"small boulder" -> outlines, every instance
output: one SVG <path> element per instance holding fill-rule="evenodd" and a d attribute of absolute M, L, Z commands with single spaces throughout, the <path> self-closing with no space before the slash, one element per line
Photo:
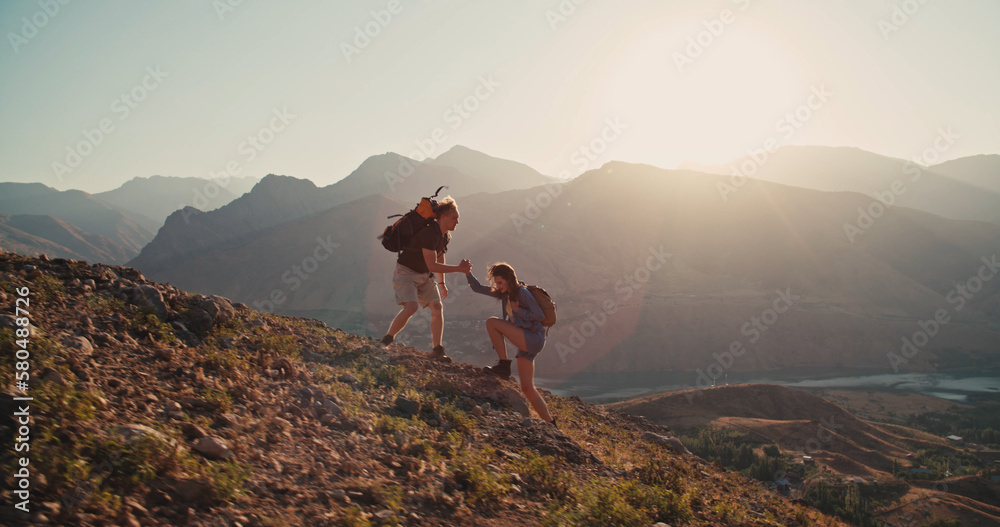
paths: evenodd
<path fill-rule="evenodd" d="M 189 311 L 190 328 L 199 333 L 203 334 L 211 329 L 214 323 L 213 317 L 205 310 L 199 307 L 195 307 Z"/>
<path fill-rule="evenodd" d="M 141 285 L 133 289 L 131 295 L 134 304 L 152 309 L 162 321 L 167 318 L 167 308 L 161 292 L 156 287 L 148 285 Z"/>
<path fill-rule="evenodd" d="M 207 458 L 215 460 L 222 459 L 227 460 L 233 458 L 233 453 L 229 448 L 227 443 L 222 439 L 212 436 L 206 436 L 201 438 L 193 445 L 193 449 Z"/>
<path fill-rule="evenodd" d="M 486 394 L 486 398 L 510 407 L 524 417 L 530 417 L 530 411 L 527 402 L 520 392 L 511 388 L 505 388 L 498 390 L 494 390 Z"/>
<path fill-rule="evenodd" d="M 328 414 L 332 414 L 333 416 L 338 418 L 344 416 L 344 411 L 342 407 L 330 399 L 326 399 L 321 402 L 323 408 Z"/>
<path fill-rule="evenodd" d="M 207 436 L 206 431 L 199 426 L 193 423 L 185 423 L 181 426 L 181 430 L 185 437 L 190 440 L 200 439 L 201 438 Z"/>
<path fill-rule="evenodd" d="M 151 437 L 165 443 L 170 444 L 174 443 L 167 436 L 160 432 L 147 426 L 139 424 L 130 424 L 116 427 L 115 430 L 124 437 L 127 441 L 144 437 Z"/>
<path fill-rule="evenodd" d="M 417 415 L 420 411 L 420 403 L 412 400 L 401 395 L 396 398 L 395 405 L 397 409 L 407 415 Z"/>
<path fill-rule="evenodd" d="M 216 417 L 213 426 L 217 428 L 221 428 L 232 427 L 237 424 L 239 420 L 238 416 L 232 413 L 222 413 Z"/>
<path fill-rule="evenodd" d="M 213 295 L 199 302 L 200 307 L 211 316 L 214 322 L 218 323 L 228 321 L 235 317 L 236 313 L 229 299 L 217 295 Z"/>

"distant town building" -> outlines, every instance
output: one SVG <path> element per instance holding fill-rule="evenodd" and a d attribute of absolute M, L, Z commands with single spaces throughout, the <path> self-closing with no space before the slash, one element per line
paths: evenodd
<path fill-rule="evenodd" d="M 964 439 L 961 437 L 954 435 L 950 435 L 945 438 L 950 442 L 950 443 L 956 445 L 960 445 L 964 444 Z"/>

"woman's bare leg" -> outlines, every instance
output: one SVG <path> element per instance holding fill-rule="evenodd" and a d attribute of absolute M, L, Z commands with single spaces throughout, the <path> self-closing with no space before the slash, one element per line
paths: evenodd
<path fill-rule="evenodd" d="M 495 317 L 491 317 L 486 324 L 488 333 L 492 344 L 500 360 L 508 360 L 505 339 L 509 340 L 517 349 L 525 349 L 526 345 L 523 329 L 518 327 L 511 322 Z"/>
<path fill-rule="evenodd" d="M 543 398 L 534 385 L 533 377 L 534 371 L 534 363 L 526 358 L 517 357 L 518 373 L 522 392 L 540 417 L 546 422 L 551 422 L 553 419 Z"/>

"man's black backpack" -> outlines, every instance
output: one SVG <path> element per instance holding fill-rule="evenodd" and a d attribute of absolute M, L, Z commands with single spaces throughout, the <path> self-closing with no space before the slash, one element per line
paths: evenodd
<path fill-rule="evenodd" d="M 437 188 L 433 196 L 422 198 L 416 207 L 404 215 L 399 214 L 387 217 L 391 218 L 401 216 L 396 222 L 386 227 L 382 235 L 378 236 L 383 246 L 388 250 L 394 252 L 401 252 L 412 237 L 419 231 L 426 226 L 433 224 L 433 220 L 437 217 L 437 203 L 435 199 L 445 186 Z"/>

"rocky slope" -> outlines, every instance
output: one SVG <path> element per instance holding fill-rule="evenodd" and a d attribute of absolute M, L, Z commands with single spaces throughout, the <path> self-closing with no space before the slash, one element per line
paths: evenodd
<path fill-rule="evenodd" d="M 30 513 L 4 507 L 0 522 L 9 526 L 27 521 L 55 525 L 648 525 L 660 521 L 675 525 L 841 525 L 837 521 L 788 500 L 747 479 L 673 450 L 667 428 L 585 403 L 545 394 L 561 428 L 531 418 L 514 382 L 486 377 L 468 364 L 435 362 L 409 347 L 378 348 L 371 339 L 351 335 L 314 320 L 271 316 L 219 297 L 194 296 L 169 285 L 150 282 L 134 269 L 5 254 L 0 255 L 0 358 L 0 379 L 5 387 L 2 432 L 6 438 L 14 435 L 12 396 L 30 396 Z M 14 387 L 15 298 L 30 288 L 30 385 L 25 391 Z M 14 503 L 16 452 L 3 449 L 4 501 Z"/>

